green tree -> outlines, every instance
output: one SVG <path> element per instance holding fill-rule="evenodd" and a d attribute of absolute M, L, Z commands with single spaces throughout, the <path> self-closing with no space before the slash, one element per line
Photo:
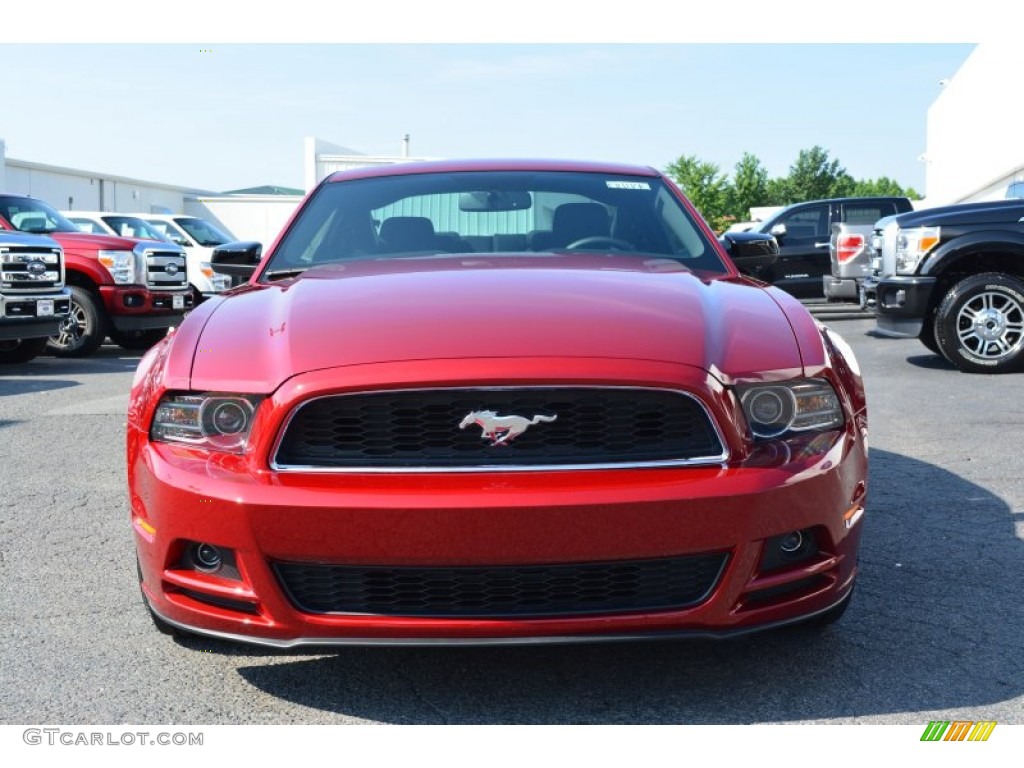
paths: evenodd
<path fill-rule="evenodd" d="M 828 151 L 817 145 L 810 149 L 801 150 L 795 163 L 791 166 L 787 182 L 790 202 L 798 202 L 825 198 L 849 196 L 853 193 L 856 183 L 836 159 L 830 159 Z"/>
<path fill-rule="evenodd" d="M 766 205 L 786 205 L 793 201 L 793 196 L 790 189 L 789 181 L 787 177 L 777 177 L 769 180 L 766 188 L 767 196 L 767 200 Z"/>
<path fill-rule="evenodd" d="M 730 185 L 727 177 L 721 173 L 719 166 L 701 159 L 694 155 L 683 155 L 666 168 L 666 173 L 673 178 L 696 208 L 716 232 L 720 232 L 731 218 L 729 208 Z"/>
<path fill-rule="evenodd" d="M 853 196 L 904 196 L 914 199 L 919 199 L 918 193 L 910 187 L 905 189 L 894 180 L 884 176 L 877 179 L 859 180 L 855 183 Z"/>
<path fill-rule="evenodd" d="M 758 158 L 750 153 L 745 153 L 735 167 L 729 198 L 729 212 L 739 220 L 746 220 L 749 216 L 750 208 L 754 206 L 770 205 L 768 188 L 769 184 L 768 174 Z"/>

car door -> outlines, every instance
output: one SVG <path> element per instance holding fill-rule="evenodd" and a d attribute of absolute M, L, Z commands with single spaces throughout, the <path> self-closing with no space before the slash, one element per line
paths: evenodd
<path fill-rule="evenodd" d="M 822 277 L 831 271 L 829 252 L 830 203 L 818 203 L 797 208 L 775 223 L 772 229 L 774 235 L 779 229 L 779 225 L 785 225 L 784 234 L 776 234 L 780 249 L 779 257 L 774 267 L 773 284 L 799 298 L 824 298 Z"/>

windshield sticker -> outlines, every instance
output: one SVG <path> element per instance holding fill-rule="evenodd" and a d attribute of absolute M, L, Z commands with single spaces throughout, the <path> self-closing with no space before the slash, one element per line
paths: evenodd
<path fill-rule="evenodd" d="M 611 189 L 620 189 L 643 190 L 649 191 L 651 188 L 647 182 L 619 181 L 608 180 L 606 183 L 607 187 Z"/>

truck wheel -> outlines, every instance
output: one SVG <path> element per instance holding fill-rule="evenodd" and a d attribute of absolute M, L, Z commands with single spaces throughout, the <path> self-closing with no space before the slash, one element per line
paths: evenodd
<path fill-rule="evenodd" d="M 936 355 L 944 356 L 938 345 L 936 337 L 936 323 L 935 318 L 930 318 L 925 320 L 920 334 L 918 338 L 925 347 Z"/>
<path fill-rule="evenodd" d="M 47 345 L 47 338 L 35 338 L 33 339 L 25 339 L 0 341 L 0 364 L 18 364 L 27 362 L 44 353 Z"/>
<path fill-rule="evenodd" d="M 146 330 L 126 331 L 111 330 L 109 334 L 111 340 L 126 350 L 147 350 L 166 336 L 168 329 L 164 328 Z"/>
<path fill-rule="evenodd" d="M 67 319 L 63 321 L 57 334 L 49 339 L 46 350 L 58 357 L 82 357 L 90 355 L 98 349 L 106 337 L 106 328 L 105 317 L 100 305 L 100 300 L 96 295 L 85 289 L 77 286 L 71 286 L 70 312 Z"/>
<path fill-rule="evenodd" d="M 962 371 L 974 373 L 1005 373 L 1024 369 L 1024 281 L 1010 275 L 998 273 L 985 273 L 965 278 L 955 285 L 943 299 L 936 314 L 935 330 L 937 343 L 943 355 Z"/>

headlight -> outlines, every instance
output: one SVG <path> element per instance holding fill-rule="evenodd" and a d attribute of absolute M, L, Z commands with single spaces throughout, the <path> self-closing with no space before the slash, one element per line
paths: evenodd
<path fill-rule="evenodd" d="M 231 280 L 230 276 L 217 273 L 212 269 L 211 263 L 207 262 L 200 262 L 201 273 L 210 281 L 213 292 L 220 292 L 226 290 L 231 287 Z"/>
<path fill-rule="evenodd" d="M 98 252 L 98 260 L 111 274 L 116 284 L 133 284 L 142 281 L 136 280 L 135 269 L 135 259 L 133 251 L 112 251 L 102 250 Z"/>
<path fill-rule="evenodd" d="M 151 438 L 157 441 L 182 443 L 205 448 L 236 453 L 244 453 L 259 397 L 245 395 L 199 394 L 179 395 L 165 395 L 156 409 L 151 430 Z"/>
<path fill-rule="evenodd" d="M 843 425 L 844 419 L 839 399 L 829 383 L 822 380 L 801 380 L 780 384 L 746 386 L 740 389 L 740 401 L 754 437 L 765 439 L 775 438 L 788 432 L 819 431 L 833 429 Z"/>
<path fill-rule="evenodd" d="M 922 227 L 902 230 L 897 233 L 895 254 L 896 260 L 895 270 L 897 274 L 913 274 L 922 260 L 940 241 L 940 227 Z"/>

